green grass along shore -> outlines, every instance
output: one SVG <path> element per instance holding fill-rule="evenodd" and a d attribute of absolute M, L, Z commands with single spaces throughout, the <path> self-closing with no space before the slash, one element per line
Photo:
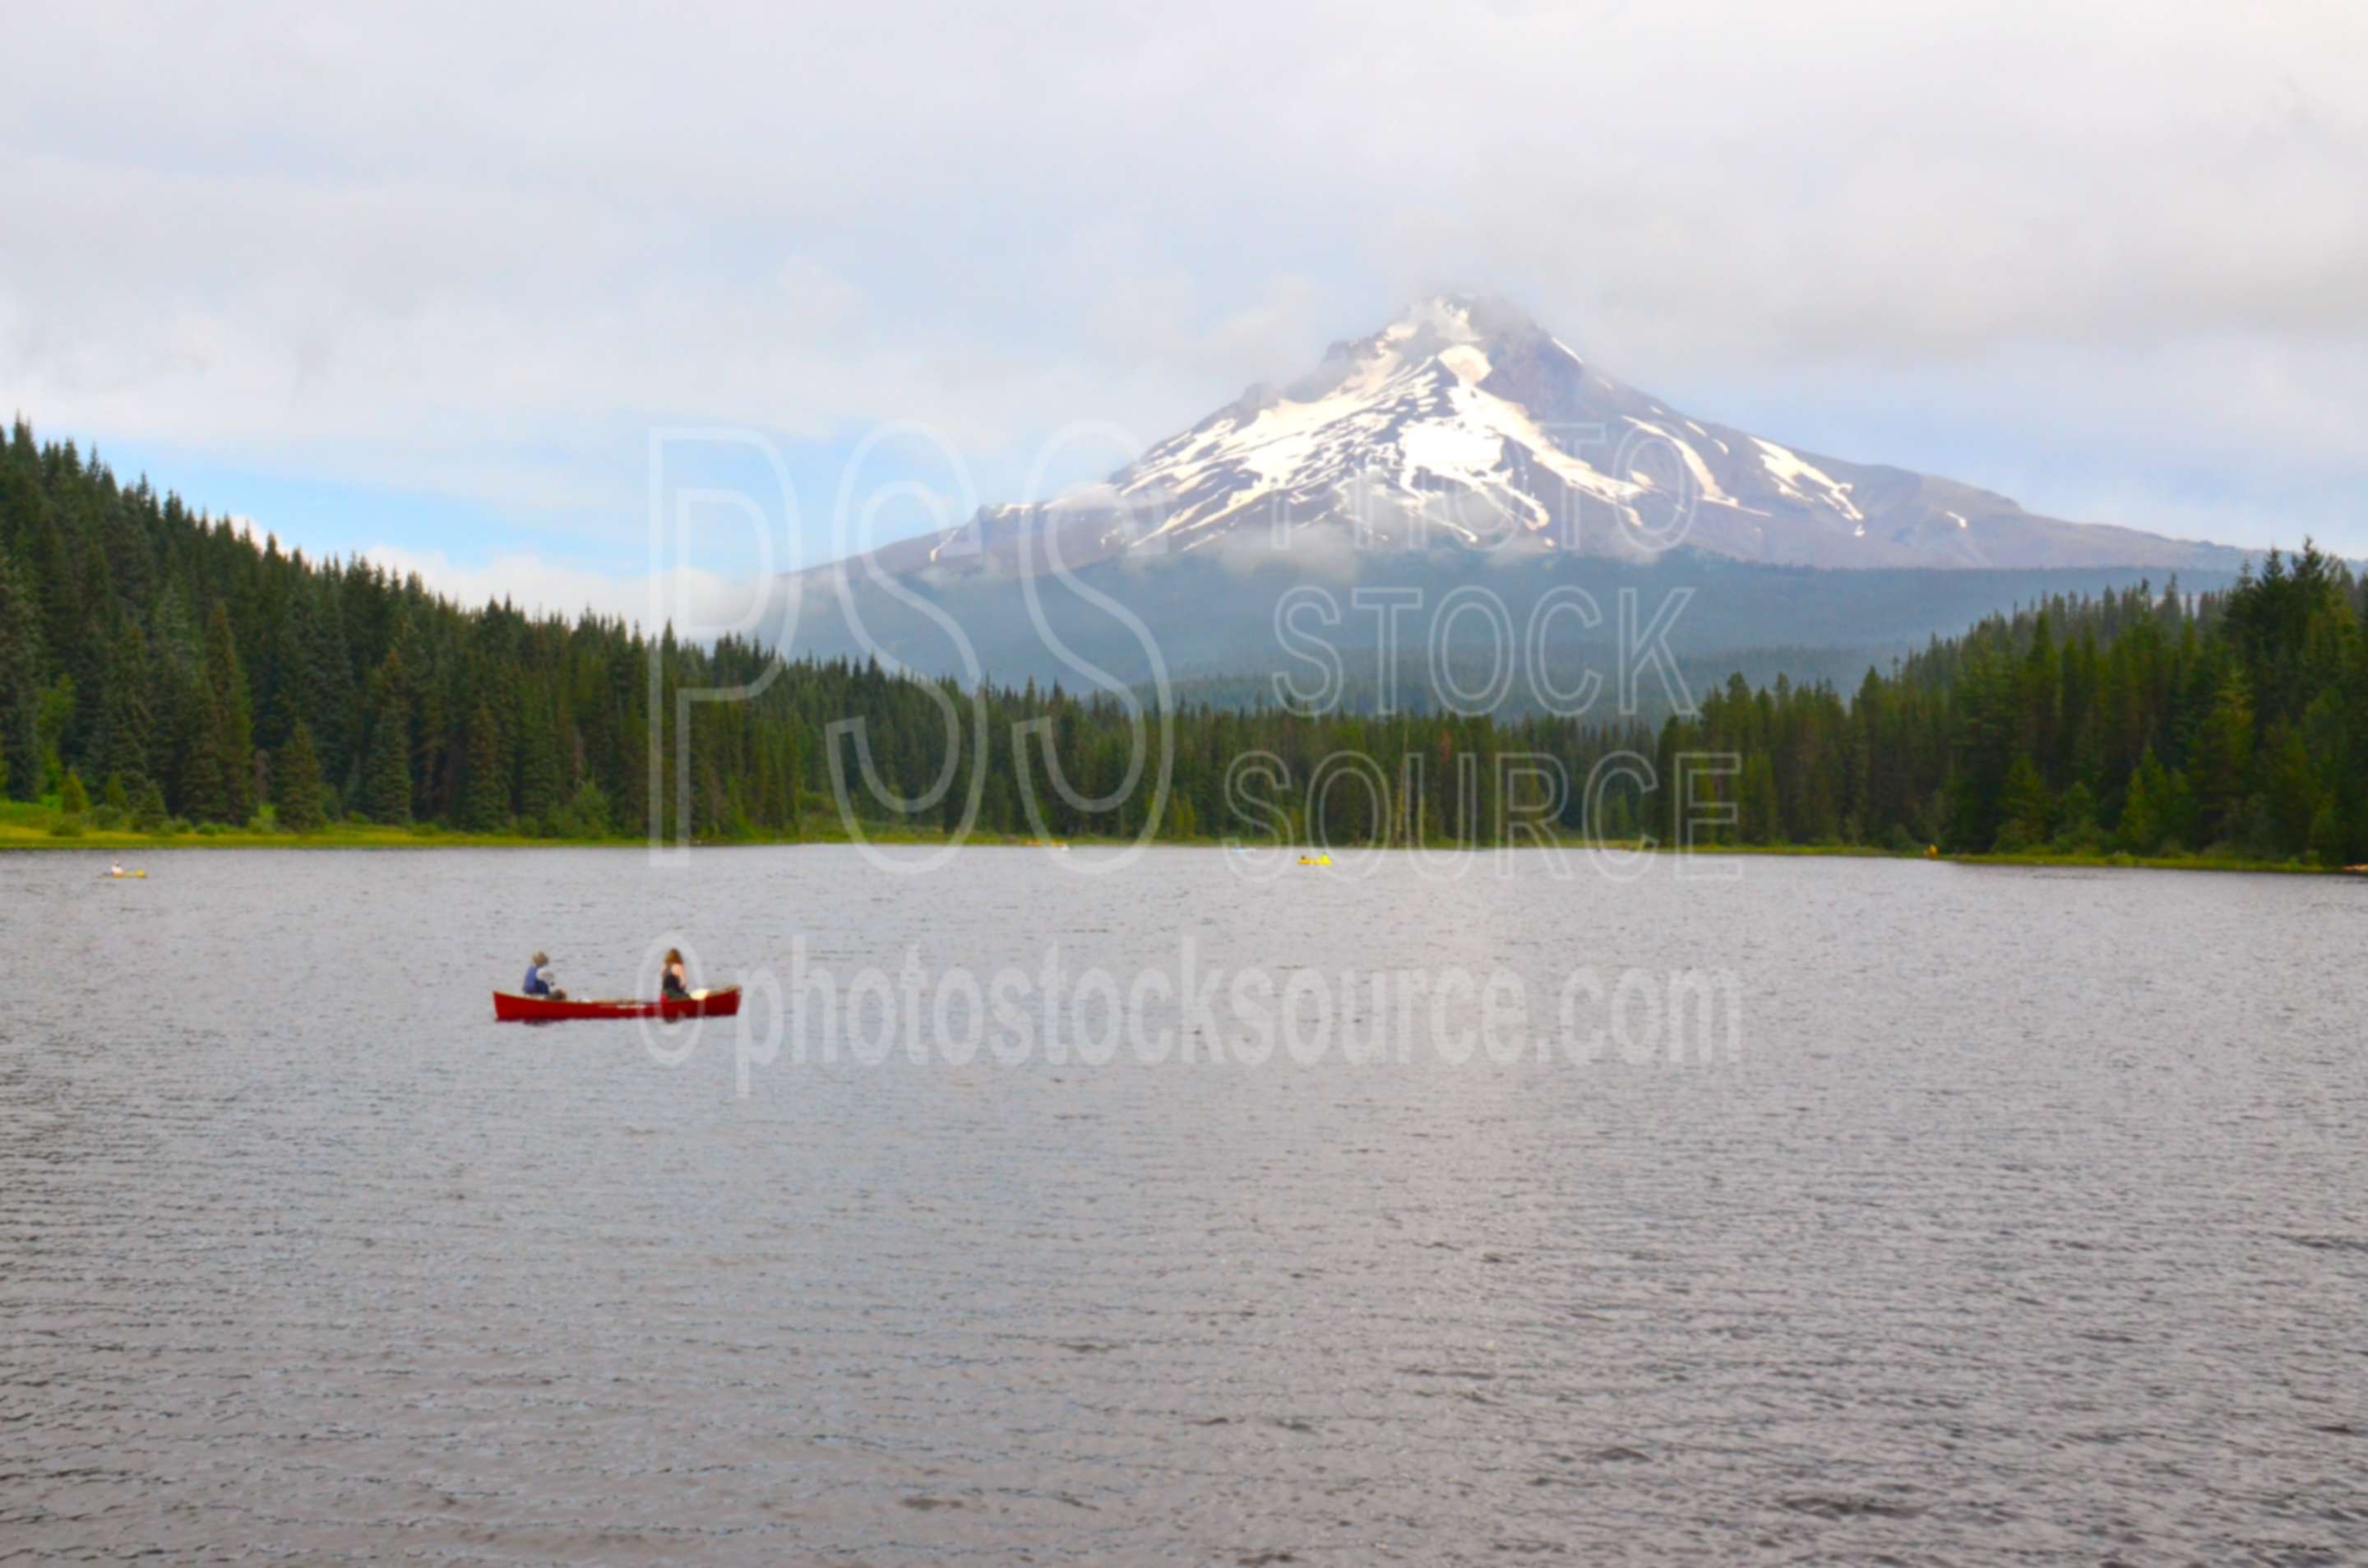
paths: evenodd
<path fill-rule="evenodd" d="M 637 848 L 647 843 L 643 836 L 552 837 L 512 833 L 469 833 L 428 824 L 399 825 L 336 822 L 300 835 L 254 824 L 237 829 L 212 824 L 176 834 L 81 824 L 60 834 L 61 815 L 53 803 L 0 802 L 0 850 L 45 850 L 108 853 L 190 848 L 351 849 L 481 848 Z M 2237 871 L 2289 874 L 2344 874 L 2335 869 L 2300 861 L 2271 861 L 2215 855 L 2135 856 L 2124 853 L 1923 854 L 1850 845 L 1724 845 L 1696 850 L 1706 855 L 1933 859 L 1969 865 Z M 835 818 L 824 817 L 812 829 L 791 837 L 718 841 L 701 847 L 845 844 L 855 840 Z M 942 845 L 945 834 L 866 822 L 863 835 L 871 842 L 896 845 Z M 1029 846 L 1040 841 L 976 830 L 968 841 L 988 846 Z M 1224 841 L 1211 836 L 1158 840 L 1161 846 L 1216 847 Z M 1129 841 L 1083 836 L 1072 841 L 1080 845 L 1119 846 Z M 1607 849 L 1634 852 L 1645 847 L 1635 840 L 1602 845 Z M 1674 848 L 1656 845 L 1654 853 L 1674 854 Z M 1569 839 L 1572 847 L 1587 847 L 1586 840 Z M 1357 854 L 1359 846 L 1345 846 L 1338 853 Z"/>

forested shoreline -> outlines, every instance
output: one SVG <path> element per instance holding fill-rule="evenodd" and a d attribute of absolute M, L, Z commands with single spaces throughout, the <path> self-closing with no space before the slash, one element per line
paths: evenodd
<path fill-rule="evenodd" d="M 1662 751 L 1731 751 L 1742 756 L 1733 838 L 1750 844 L 1853 842 L 1907 848 L 1923 842 L 1961 853 L 2160 856 L 2196 852 L 2224 858 L 2347 865 L 2368 859 L 2368 592 L 2344 563 L 2308 545 L 2292 558 L 2274 551 L 2226 592 L 2188 597 L 2142 588 L 1992 617 L 1962 638 L 1939 642 L 1887 676 L 1871 673 L 1848 702 L 1828 687 L 1745 690 L 1738 682 L 1700 702 L 1700 716 L 1665 728 Z"/>
<path fill-rule="evenodd" d="M 990 835 L 1090 837 L 1322 836 L 1337 844 L 1502 841 L 1511 822 L 1616 839 L 1679 836 L 1678 768 L 1686 754 L 1733 754 L 1733 770 L 1698 780 L 1694 801 L 1735 811 L 1695 842 L 1991 852 L 2214 854 L 2338 865 L 2368 858 L 2368 595 L 2343 564 L 2310 548 L 2213 596 L 2134 589 L 2003 615 L 1864 680 L 1849 700 L 1827 685 L 1750 689 L 1739 676 L 1658 730 L 1578 718 L 1326 714 L 1187 705 L 1164 717 L 1173 770 L 1164 801 L 1126 703 L 1033 687 L 966 692 L 846 661 L 780 663 L 768 649 L 734 638 L 703 649 L 602 618 L 529 615 L 504 603 L 466 609 L 365 562 L 313 562 L 114 474 L 68 442 L 41 446 L 20 419 L 0 456 L 0 795 L 60 837 L 110 828 L 154 835 L 402 829 L 576 841 L 681 833 L 706 843 L 841 835 L 840 776 L 860 831 L 934 833 L 970 819 Z M 666 723 L 684 690 L 755 687 L 746 700 L 693 703 L 683 785 Z M 860 721 L 882 790 L 912 809 L 876 802 L 843 725 Z M 965 741 L 947 768 L 949 714 Z M 1535 758 L 1569 781 L 1558 799 Z"/>

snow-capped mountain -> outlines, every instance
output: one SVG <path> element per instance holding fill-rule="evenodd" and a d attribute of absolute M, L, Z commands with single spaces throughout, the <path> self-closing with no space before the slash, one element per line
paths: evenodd
<path fill-rule="evenodd" d="M 1419 303 L 1370 338 L 1336 345 L 1315 372 L 1280 390 L 1261 387 L 1148 450 L 1105 483 L 1042 506 L 985 507 L 962 527 L 876 552 L 886 570 L 1041 569 L 1052 550 L 1071 567 L 1121 555 L 1245 551 L 1318 539 L 1367 550 L 1524 548 L 1641 562 L 1681 547 L 1750 562 L 1832 567 L 2235 567 L 2241 552 L 2112 526 L 2073 523 L 2029 514 L 2010 499 L 1956 482 L 1812 454 L 1679 412 L 1608 375 L 1519 312 L 1498 301 L 1443 296 Z"/>

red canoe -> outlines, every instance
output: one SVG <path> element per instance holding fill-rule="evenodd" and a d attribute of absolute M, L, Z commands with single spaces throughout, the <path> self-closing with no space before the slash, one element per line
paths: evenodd
<path fill-rule="evenodd" d="M 684 1000 L 560 1000 L 499 992 L 494 994 L 495 1021 L 522 1022 L 655 1017 L 666 1021 L 695 1017 L 736 1017 L 742 994 L 737 986 L 697 993 Z"/>

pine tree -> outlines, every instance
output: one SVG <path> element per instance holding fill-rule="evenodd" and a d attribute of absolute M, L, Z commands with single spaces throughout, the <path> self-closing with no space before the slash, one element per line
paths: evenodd
<path fill-rule="evenodd" d="M 137 782 L 146 776 L 150 749 L 149 663 L 144 640 L 136 622 L 126 616 L 112 643 L 103 676 L 105 688 L 100 708 L 99 734 L 94 754 L 104 773 Z"/>
<path fill-rule="evenodd" d="M 560 836 L 592 838 L 606 837 L 611 831 L 609 803 L 598 785 L 587 779 L 577 790 L 574 797 L 562 810 L 557 829 Z"/>
<path fill-rule="evenodd" d="M 392 824 L 404 824 L 412 821 L 411 787 L 400 730 L 389 725 L 371 744 L 364 786 L 364 807 L 372 820 Z"/>
<path fill-rule="evenodd" d="M 302 632 L 302 697 L 298 708 L 305 722 L 313 728 L 324 777 L 342 780 L 351 762 L 348 716 L 354 705 L 354 677 L 339 602 L 333 581 L 316 596 L 301 622 Z"/>
<path fill-rule="evenodd" d="M 250 696 L 239 661 L 226 601 L 217 598 L 211 613 L 206 632 L 206 677 L 212 704 L 213 763 L 220 779 L 222 819 L 234 824 L 246 822 L 255 810 Z"/>
<path fill-rule="evenodd" d="M 802 778 L 802 750 L 797 725 L 792 723 L 784 726 L 783 753 L 781 767 L 782 798 L 777 821 L 794 837 L 802 832 L 803 813 L 801 798 Z"/>
<path fill-rule="evenodd" d="M 162 827 L 168 817 L 162 788 L 152 778 L 144 783 L 131 808 L 131 821 L 133 827 L 142 833 L 154 833 Z"/>
<path fill-rule="evenodd" d="M 536 708 L 521 707 L 518 795 L 521 815 L 534 824 L 537 832 L 547 832 L 563 804 L 563 784 L 556 739 Z"/>
<path fill-rule="evenodd" d="M 0 770 L 8 796 L 22 801 L 35 800 L 40 795 L 44 772 L 37 723 L 40 687 L 36 629 L 31 605 L 19 588 L 6 552 L 0 551 Z"/>
<path fill-rule="evenodd" d="M 509 805 L 507 783 L 502 762 L 498 733 L 490 709 L 481 702 L 474 710 L 470 722 L 465 755 L 465 768 L 460 813 L 460 826 L 471 832 L 497 832 L 508 824 Z"/>
<path fill-rule="evenodd" d="M 2190 771 L 2197 800 L 2199 835 L 2207 843 L 2215 842 L 2235 827 L 2246 799 L 2252 752 L 2254 716 L 2248 685 L 2240 670 L 2230 672 L 2197 733 Z"/>
<path fill-rule="evenodd" d="M 180 812 L 197 822 L 221 822 L 233 820 L 232 806 L 218 750 L 224 722 L 209 697 L 195 726 L 182 766 Z"/>
<path fill-rule="evenodd" d="M 106 678 L 110 640 L 107 630 L 114 625 L 119 613 L 109 562 L 97 531 L 85 535 L 70 601 L 76 607 L 70 635 L 52 645 L 51 656 L 73 678 L 76 700 L 61 733 L 61 756 L 81 756 L 96 749 L 108 683 Z M 96 519 L 85 519 L 86 528 Z"/>
<path fill-rule="evenodd" d="M 2266 748 L 2267 777 L 2265 791 L 2266 823 L 2275 854 L 2287 858 L 2303 852 L 2309 843 L 2319 802 L 2318 780 L 2309 755 L 2298 733 L 2282 725 Z"/>
<path fill-rule="evenodd" d="M 61 675 L 41 695 L 36 711 L 35 725 L 41 760 L 44 790 L 62 785 L 64 773 L 70 765 L 72 722 L 77 707 L 77 690 L 72 676 Z"/>
<path fill-rule="evenodd" d="M 1765 749 L 1752 753 L 1744 762 L 1739 796 L 1740 828 L 1744 842 L 1753 845 L 1767 845 L 1776 842 L 1780 835 L 1776 785 L 1772 760 Z"/>
<path fill-rule="evenodd" d="M 2009 769 L 2003 786 L 2002 805 L 2004 820 L 1994 846 L 2002 853 L 2016 853 L 2046 843 L 2054 812 L 2054 801 L 2038 769 L 2028 754 L 2018 753 Z"/>
<path fill-rule="evenodd" d="M 308 724 L 299 719 L 286 745 L 280 749 L 276 772 L 276 802 L 279 825 L 289 832 L 305 833 L 316 830 L 323 823 L 321 770 Z"/>
<path fill-rule="evenodd" d="M 283 585 L 273 577 L 267 577 L 268 591 L 248 616 L 249 624 L 260 624 L 256 642 L 262 652 L 252 676 L 254 743 L 272 750 L 286 744 L 297 719 L 303 717 L 302 694 L 304 598 L 300 592 L 292 607 Z M 267 565 L 278 556 L 275 549 L 266 551 Z"/>
<path fill-rule="evenodd" d="M 2331 795 L 2321 802 L 2313 818 L 2309 833 L 2309 850 L 2312 858 L 2324 866 L 2336 869 L 2348 863 L 2350 832 L 2340 814 L 2334 799 Z"/>
<path fill-rule="evenodd" d="M 211 721 L 199 670 L 198 647 L 180 592 L 169 590 L 164 593 L 147 619 L 153 690 L 149 770 L 164 790 L 168 805 L 188 814 L 188 790 L 190 761 L 198 747 L 198 732 Z"/>
<path fill-rule="evenodd" d="M 370 717 L 362 794 L 364 810 L 377 822 L 400 824 L 412 821 L 413 779 L 412 762 L 414 743 L 409 687 L 401 642 L 390 650 L 370 681 Z"/>
<path fill-rule="evenodd" d="M 89 801 L 85 789 L 76 772 L 70 770 L 65 774 L 61 790 L 59 809 L 63 814 L 72 817 L 78 817 L 89 812 Z"/>
<path fill-rule="evenodd" d="M 2097 806 L 2094 795 L 2085 781 L 2077 781 L 2065 792 L 2057 816 L 2058 842 L 2067 848 L 2077 850 L 2095 847 Z"/>
<path fill-rule="evenodd" d="M 2118 835 L 2123 848 L 2136 854 L 2149 854 L 2158 846 L 2162 833 L 2159 796 L 2163 771 L 2150 746 L 2146 752 L 2128 786 L 2119 821 Z"/>
<path fill-rule="evenodd" d="M 411 736 L 407 709 L 383 688 L 372 720 L 363 790 L 363 807 L 373 820 L 393 825 L 412 821 L 410 763 Z"/>

